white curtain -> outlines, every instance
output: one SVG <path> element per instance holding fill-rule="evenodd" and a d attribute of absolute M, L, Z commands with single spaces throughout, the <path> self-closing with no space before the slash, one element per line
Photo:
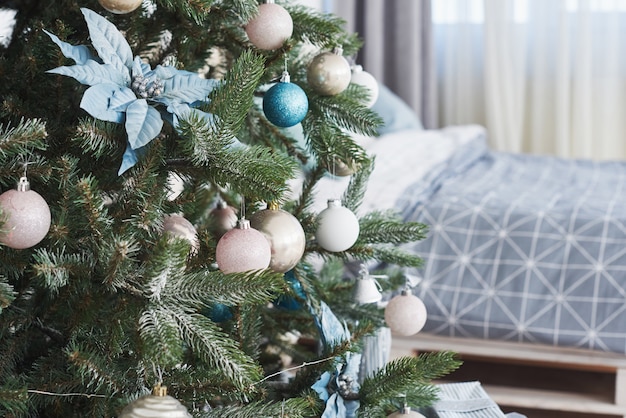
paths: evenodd
<path fill-rule="evenodd" d="M 433 14 L 437 59 L 440 126 L 465 123 L 481 123 L 487 127 L 491 146 L 497 150 L 556 155 L 564 157 L 602 159 L 626 159 L 626 0 L 438 0 L 433 2 Z"/>

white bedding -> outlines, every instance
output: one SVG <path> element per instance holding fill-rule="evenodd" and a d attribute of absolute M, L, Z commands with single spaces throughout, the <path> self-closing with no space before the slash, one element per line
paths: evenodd
<path fill-rule="evenodd" d="M 454 126 L 436 130 L 405 130 L 384 135 L 376 138 L 366 137 L 357 139 L 357 143 L 364 147 L 370 155 L 375 156 L 375 167 L 370 177 L 363 202 L 357 214 L 362 215 L 370 211 L 392 209 L 407 187 L 414 183 L 425 175 L 434 166 L 448 159 L 455 150 L 473 138 L 480 132 L 484 132 L 484 128 L 477 125 L 469 126 Z M 327 199 L 340 198 L 348 185 L 350 177 L 340 177 L 328 175 L 319 182 L 315 190 L 315 199 L 313 208 L 317 213 L 327 207 Z M 296 182 L 294 186 L 294 192 L 300 192 L 301 182 Z"/>

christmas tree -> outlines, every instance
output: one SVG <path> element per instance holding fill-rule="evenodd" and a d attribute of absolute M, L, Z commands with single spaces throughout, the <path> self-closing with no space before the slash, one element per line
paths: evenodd
<path fill-rule="evenodd" d="M 357 381 L 362 339 L 385 325 L 384 312 L 372 303 L 355 303 L 349 273 L 362 263 L 388 265 L 390 278 L 381 282 L 386 291 L 397 289 L 403 282 L 400 267 L 420 265 L 421 259 L 402 250 L 402 244 L 424 238 L 426 225 L 404 222 L 392 210 L 356 215 L 375 161 L 359 144 L 356 135 L 375 136 L 382 119 L 366 106 L 372 91 L 351 80 L 349 58 L 362 46 L 356 34 L 345 33 L 341 19 L 298 4 L 260 4 L 255 0 L 60 0 L 52 2 L 25 0 L 13 3 L 17 11 L 13 35 L 0 49 L 0 213 L 0 415 L 7 417 L 197 416 L 202 417 L 382 417 L 395 412 L 403 403 L 418 408 L 437 398 L 432 380 L 459 366 L 452 353 L 427 354 L 394 360 Z M 323 177 L 351 175 L 349 187 L 321 213 L 312 210 L 316 186 Z M 134 415 L 133 409 L 143 408 L 149 415 Z"/>

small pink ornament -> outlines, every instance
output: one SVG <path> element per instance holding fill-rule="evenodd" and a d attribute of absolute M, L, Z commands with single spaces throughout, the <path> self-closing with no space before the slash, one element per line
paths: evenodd
<path fill-rule="evenodd" d="M 142 0 L 98 0 L 101 6 L 106 10 L 112 13 L 117 14 L 126 14 L 131 12 L 137 9 L 142 4 Z"/>
<path fill-rule="evenodd" d="M 17 189 L 9 190 L 0 195 L 0 214 L 4 223 L 0 228 L 0 242 L 14 249 L 22 249 L 29 248 L 37 244 L 45 237 L 49 230 L 51 222 L 51 215 L 49 207 L 47 203 L 37 192 L 30 190 L 30 184 L 26 177 L 21 177 Z"/>
<path fill-rule="evenodd" d="M 409 336 L 418 333 L 425 325 L 427 317 L 427 313 L 426 308 L 422 300 L 407 291 L 404 291 L 390 300 L 385 308 L 384 317 L 386 323 L 393 333 L 402 336 Z"/>
<path fill-rule="evenodd" d="M 220 270 L 225 273 L 234 273 L 265 269 L 269 267 L 271 259 L 271 252 L 270 243 L 262 233 L 250 227 L 250 222 L 245 219 L 240 219 L 238 223 L 237 227 L 225 233 L 218 242 L 216 249 L 216 261 Z"/>
<path fill-rule="evenodd" d="M 352 75 L 350 65 L 347 60 L 342 56 L 342 47 L 337 47 L 331 52 L 324 52 L 314 57 L 307 67 L 307 80 L 310 86 L 320 95 L 327 96 L 339 94 L 345 90 L 350 83 Z"/>
<path fill-rule="evenodd" d="M 234 228 L 237 224 L 238 219 L 236 210 L 223 201 L 219 201 L 215 208 L 211 212 L 211 222 L 212 228 L 216 237 L 220 238 L 228 231 Z"/>
<path fill-rule="evenodd" d="M 272 1 L 259 5 L 259 14 L 247 23 L 245 30 L 251 42 L 258 48 L 264 50 L 274 50 L 280 48 L 287 39 L 291 37 L 293 30 L 293 22 L 291 16 L 282 6 L 278 5 Z"/>
<path fill-rule="evenodd" d="M 171 235 L 177 238 L 181 238 L 187 240 L 191 246 L 191 253 L 194 254 L 198 253 L 200 243 L 198 238 L 196 229 L 192 223 L 182 216 L 178 214 L 168 214 L 163 221 L 163 232 Z"/>

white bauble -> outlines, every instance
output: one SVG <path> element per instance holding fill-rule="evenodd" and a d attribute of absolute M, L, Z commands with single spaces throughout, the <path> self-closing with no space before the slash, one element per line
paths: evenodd
<path fill-rule="evenodd" d="M 328 202 L 328 207 L 318 214 L 318 227 L 315 235 L 318 243 L 323 249 L 332 252 L 339 252 L 347 250 L 357 241 L 360 230 L 359 222 L 355 214 L 347 208 L 342 205 L 341 200 L 337 199 L 330 199 Z"/>
<path fill-rule="evenodd" d="M 385 308 L 384 316 L 387 326 L 391 329 L 394 334 L 402 336 L 408 336 L 418 333 L 425 325 L 427 317 L 427 313 L 426 308 L 422 300 L 410 293 L 403 292 L 390 300 Z"/>
<path fill-rule="evenodd" d="M 362 65 L 356 65 L 352 67 L 351 83 L 353 83 L 364 87 L 368 89 L 370 93 L 370 96 L 368 101 L 363 104 L 367 107 L 372 107 L 378 98 L 379 94 L 379 85 L 376 79 L 369 73 L 363 70 Z"/>

